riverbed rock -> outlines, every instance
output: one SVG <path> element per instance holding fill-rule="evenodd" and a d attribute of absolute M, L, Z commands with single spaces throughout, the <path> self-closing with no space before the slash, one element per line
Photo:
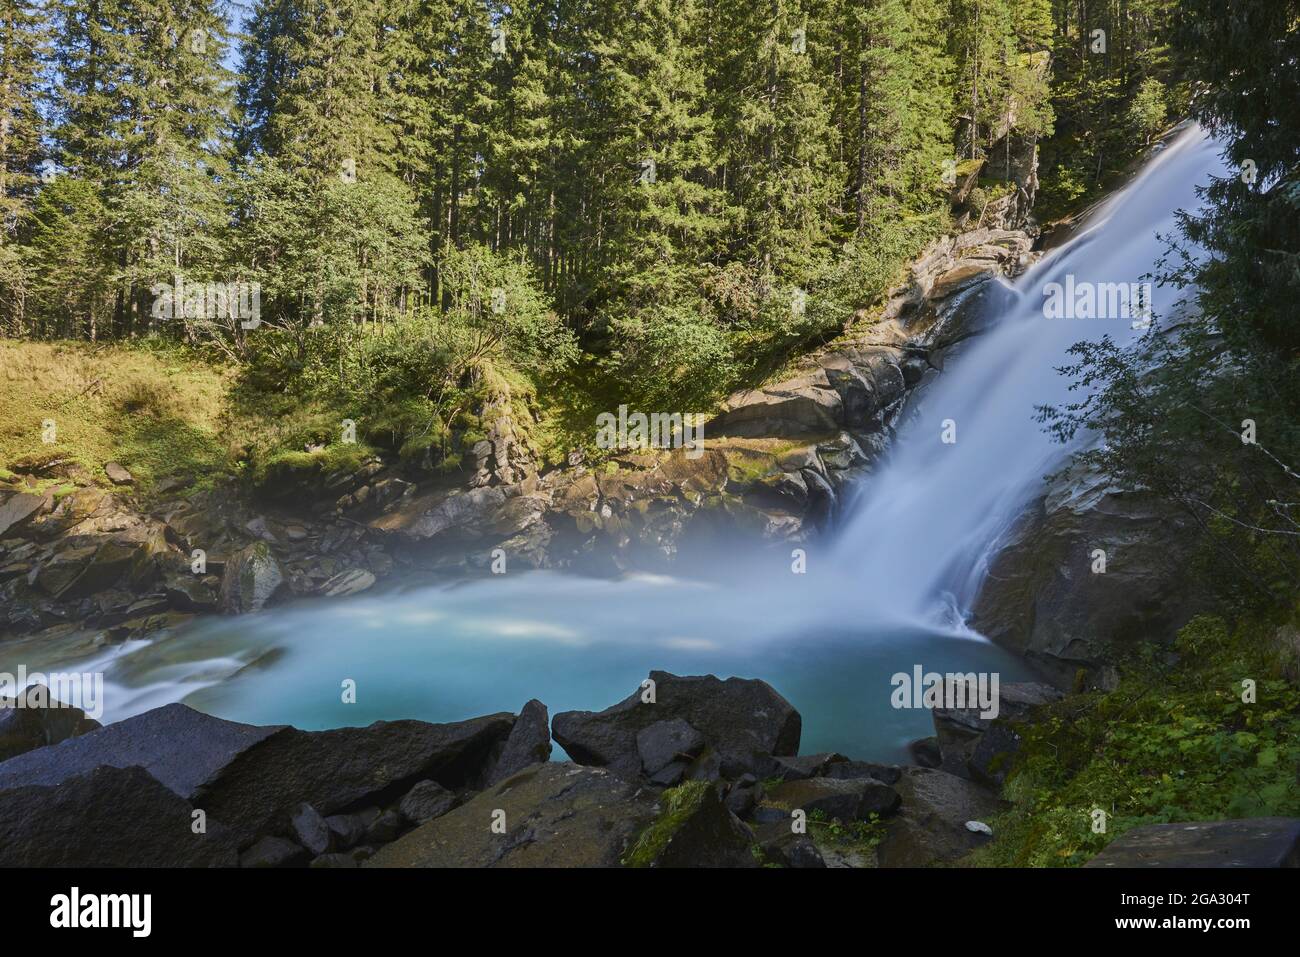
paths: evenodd
<path fill-rule="evenodd" d="M 34 685 L 20 691 L 17 698 L 0 697 L 0 762 L 24 753 L 91 732 L 101 727 L 99 722 L 87 716 L 81 708 L 55 700 L 47 686 Z"/>
<path fill-rule="evenodd" d="M 320 587 L 320 594 L 327 597 L 344 597 L 360 593 L 372 587 L 376 581 L 376 576 L 371 572 L 360 569 L 352 569 L 333 576 Z"/>
<path fill-rule="evenodd" d="M 285 730 L 283 726 L 253 726 L 212 717 L 180 704 L 172 704 L 137 715 L 47 747 L 22 754 L 0 763 L 0 789 L 27 785 L 54 786 L 103 766 L 120 767 L 140 766 L 180 797 L 192 801 L 202 785 L 241 755 Z"/>
<path fill-rule="evenodd" d="M 652 793 L 636 783 L 602 769 L 555 761 L 532 766 L 484 791 L 465 804 L 413 830 L 377 852 L 362 867 L 617 867 L 628 846 L 657 813 Z M 504 833 L 492 830 L 494 821 L 502 822 Z"/>
<path fill-rule="evenodd" d="M 905 768 L 896 787 L 902 802 L 897 816 L 890 824 L 877 850 L 879 867 L 919 867 L 954 861 L 991 839 L 986 835 L 969 830 L 965 825 L 967 821 L 988 819 L 1008 807 L 993 792 L 972 782 L 937 769 Z"/>
<path fill-rule="evenodd" d="M 679 718 L 695 729 L 722 758 L 725 772 L 739 777 L 763 755 L 797 755 L 801 731 L 801 715 L 767 683 L 757 679 L 730 678 L 724 681 L 712 676 L 681 677 L 660 671 L 651 671 L 648 681 L 653 682 L 654 703 L 643 700 L 650 693 L 646 684 L 618 704 L 600 712 L 561 712 L 552 721 L 553 737 L 577 763 L 604 767 L 627 776 L 637 775 L 643 762 L 637 748 L 637 733 L 657 722 Z"/>
<path fill-rule="evenodd" d="M 1300 867 L 1300 818 L 1271 818 L 1149 825 L 1131 829 L 1117 838 L 1099 854 L 1084 864 L 1085 868 L 1285 868 Z"/>
<path fill-rule="evenodd" d="M 222 610 L 228 614 L 241 614 L 259 611 L 277 596 L 286 583 L 284 574 L 279 563 L 266 543 L 259 542 L 247 546 L 230 557 L 223 575 L 220 598 Z"/>
<path fill-rule="evenodd" d="M 195 801 L 210 813 L 249 834 L 270 832 L 297 804 L 308 803 L 326 817 L 364 804 L 397 799 L 419 779 L 433 779 L 450 788 L 477 774 L 494 747 L 509 734 L 515 716 L 504 713 L 448 724 L 434 724 L 411 720 L 376 722 L 364 728 L 345 728 L 310 732 L 289 728 L 242 752 L 204 785 Z"/>
<path fill-rule="evenodd" d="M 234 867 L 237 862 L 236 845 L 230 832 L 210 816 L 205 823 L 206 833 L 194 833 L 194 807 L 140 767 L 101 767 L 54 786 L 27 786 L 0 788 L 0 867 Z"/>

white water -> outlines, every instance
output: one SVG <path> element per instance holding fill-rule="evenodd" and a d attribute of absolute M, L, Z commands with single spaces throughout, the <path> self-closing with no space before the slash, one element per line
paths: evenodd
<path fill-rule="evenodd" d="M 834 541 L 809 544 L 807 575 L 793 575 L 787 553 L 719 554 L 715 581 L 643 576 L 614 582 L 551 574 L 508 574 L 453 588 L 436 587 L 284 609 L 249 618 L 208 620 L 193 628 L 84 659 L 75 639 L 60 643 L 9 642 L 0 651 L 0 670 L 102 669 L 106 672 L 106 717 L 112 721 L 177 699 L 237 720 L 324 728 L 406 716 L 440 721 L 517 708 L 532 696 L 556 710 L 606 707 L 633 691 L 649 669 L 761 677 L 771 682 L 805 714 L 804 752 L 834 749 L 867 758 L 899 758 L 904 741 L 930 733 L 928 713 L 889 708 L 890 674 L 913 669 L 999 671 L 1005 681 L 1027 676 L 1022 663 L 962 628 L 960 618 L 978 587 L 985 554 L 1068 451 L 1053 444 L 1033 418 L 1036 405 L 1064 400 L 1067 384 L 1056 372 L 1072 342 L 1108 334 L 1123 340 L 1135 334 L 1122 320 L 1049 320 L 1042 317 L 1042 285 L 1069 272 L 1082 282 L 1136 282 L 1153 267 L 1163 247 L 1155 235 L 1175 233 L 1174 211 L 1197 206 L 1194 188 L 1223 171 L 1215 146 L 1194 128 L 1181 135 L 1124 190 L 1093 215 L 1087 229 L 1015 282 L 1020 301 L 984 334 L 966 343 L 922 394 L 921 402 Z M 358 703 L 345 706 L 339 697 L 342 679 L 357 681 Z M 940 442 L 943 419 L 957 422 L 957 443 Z M 1167 290 L 1155 289 L 1157 316 L 1170 306 Z"/>
<path fill-rule="evenodd" d="M 1200 206 L 1194 189 L 1225 171 L 1214 142 L 1197 126 L 1184 131 L 1126 187 L 1093 213 L 1084 231 L 1037 263 L 1014 283 L 1018 303 L 988 332 L 967 343 L 945 372 L 921 394 L 919 410 L 901 431 L 888 466 L 871 479 L 860 504 L 837 539 L 838 560 L 851 567 L 862 588 L 851 596 L 860 606 L 847 612 L 868 615 L 882 611 L 913 622 L 946 606 L 962 615 L 976 597 L 992 547 L 1042 486 L 1042 477 L 1063 465 L 1069 451 L 1053 441 L 1035 420 L 1035 406 L 1062 404 L 1080 398 L 1056 370 L 1069 363 L 1068 348 L 1077 341 L 1108 336 L 1122 344 L 1141 334 L 1122 318 L 1045 319 L 1043 286 L 1072 274 L 1078 283 L 1134 283 L 1153 270 L 1166 245 L 1160 238 L 1176 235 L 1175 211 Z M 1151 299 L 1157 322 L 1173 308 L 1178 290 L 1156 286 Z M 945 419 L 955 423 L 955 443 L 941 441 Z"/>

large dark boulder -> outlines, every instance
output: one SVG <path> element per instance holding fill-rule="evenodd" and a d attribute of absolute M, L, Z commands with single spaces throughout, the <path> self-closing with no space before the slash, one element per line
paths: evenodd
<path fill-rule="evenodd" d="M 412 720 L 377 722 L 367 727 L 310 732 L 288 728 L 237 756 L 201 788 L 195 802 L 215 817 L 252 834 L 261 834 L 286 825 L 290 811 L 301 803 L 309 804 L 324 817 L 335 815 L 365 803 L 378 804 L 399 798 L 419 779 L 433 779 L 448 787 L 458 786 L 481 772 L 484 763 L 513 727 L 514 715 L 502 713 L 455 723 L 435 724 Z"/>
<path fill-rule="evenodd" d="M 615 867 L 639 832 L 655 818 L 657 809 L 652 795 L 638 784 L 598 768 L 582 767 L 564 761 L 538 764 L 497 784 L 456 809 L 426 823 L 383 848 L 362 866 L 371 867 Z M 503 833 L 492 830 L 496 819 L 503 823 Z"/>
<path fill-rule="evenodd" d="M 654 682 L 655 702 L 643 701 L 644 689 L 638 689 L 625 700 L 601 712 L 561 712 L 552 721 L 552 734 L 573 760 L 581 764 L 603 766 L 627 776 L 635 776 L 642 768 L 642 757 L 637 747 L 637 734 L 657 722 L 679 718 L 699 732 L 710 747 L 722 757 L 724 775 L 733 776 L 750 769 L 762 755 L 797 755 L 801 732 L 801 715 L 768 683 L 755 679 L 730 678 L 724 681 L 712 676 L 682 677 L 655 670 L 648 677 Z"/>
<path fill-rule="evenodd" d="M 121 768 L 139 765 L 179 796 L 191 801 L 201 786 L 246 751 L 286 730 L 283 726 L 258 727 L 216 718 L 177 703 L 161 707 L 45 748 L 23 754 L 0 763 L 0 788 L 28 785 L 56 785 L 104 765 Z"/>
<path fill-rule="evenodd" d="M 1151 825 L 1135 828 L 1121 835 L 1104 850 L 1084 865 L 1088 868 L 1259 868 L 1300 867 L 1300 818 L 1258 818 L 1254 819 Z"/>
<path fill-rule="evenodd" d="M 86 716 L 82 709 L 55 701 L 50 696 L 49 689 L 42 686 L 32 686 L 20 692 L 18 700 L 0 697 L 0 762 L 27 752 L 91 732 L 101 727 L 99 722 Z"/>
<path fill-rule="evenodd" d="M 210 816 L 205 823 L 206 833 L 194 833 L 194 807 L 140 767 L 102 767 L 54 786 L 31 786 L 0 789 L 0 867 L 194 867 L 235 866 L 238 860 L 233 835 Z"/>

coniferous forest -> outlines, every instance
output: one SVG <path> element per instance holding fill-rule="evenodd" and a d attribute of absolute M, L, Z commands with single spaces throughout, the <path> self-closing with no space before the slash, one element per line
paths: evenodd
<path fill-rule="evenodd" d="M 1297 866 L 1300 852 L 1300 0 L 0 0 L 0 868 L 566 867 L 1003 868 L 949 896 L 1051 915 L 1080 893 L 1070 929 L 1153 916 L 1178 929 L 1256 917 L 1241 870 Z M 1190 902 L 1100 877 L 1150 867 L 1216 870 Z M 57 874 L 51 926 L 104 926 L 110 903 Z M 1065 887 L 1019 869 L 1093 868 L 1098 879 Z M 933 899 L 902 892 L 887 900 L 932 921 Z M 134 897 L 112 919 L 150 933 Z"/>

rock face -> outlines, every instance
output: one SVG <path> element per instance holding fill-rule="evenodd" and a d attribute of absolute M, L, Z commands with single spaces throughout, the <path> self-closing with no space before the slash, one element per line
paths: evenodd
<path fill-rule="evenodd" d="M 1062 687 L 1072 687 L 1081 671 L 1093 682 L 1114 651 L 1101 643 L 1103 638 L 1116 645 L 1140 640 L 1169 639 L 1200 609 L 1182 571 L 1197 537 L 1184 520 L 1140 495 L 1117 493 L 1095 475 L 1061 477 L 1016 525 L 994 562 L 974 608 L 971 625 L 997 643 L 1022 653 Z M 1093 572 L 1098 550 L 1104 551 L 1105 572 Z"/>
<path fill-rule="evenodd" d="M 898 819 L 891 824 L 878 848 L 878 860 L 881 867 L 917 867 L 955 860 L 989 840 L 988 836 L 966 828 L 966 821 L 982 821 L 1000 812 L 1007 806 L 991 792 L 974 783 L 936 769 L 906 768 L 896 787 L 902 803 Z"/>
<path fill-rule="evenodd" d="M 537 764 L 493 786 L 464 805 L 425 824 L 382 849 L 362 866 L 371 867 L 614 867 L 640 831 L 654 820 L 657 809 L 652 795 L 641 786 L 602 769 L 553 762 Z M 495 832 L 492 827 L 494 820 L 502 823 Z"/>
<path fill-rule="evenodd" d="M 52 701 L 48 689 L 32 686 L 20 692 L 22 708 L 17 700 L 0 697 L 0 762 L 24 753 L 88 733 L 101 727 L 98 721 L 87 717 L 82 709 Z"/>
<path fill-rule="evenodd" d="M 1135 828 L 1120 836 L 1098 855 L 1084 865 L 1088 868 L 1259 868 L 1300 867 L 1300 818 L 1258 818 L 1239 820 L 1151 825 Z"/>
<path fill-rule="evenodd" d="M 216 822 L 207 822 L 206 833 L 194 833 L 193 807 L 140 767 L 102 767 L 57 786 L 28 786 L 0 788 L 0 867 L 195 867 L 234 866 L 237 862 L 236 845 L 231 835 Z"/>
<path fill-rule="evenodd" d="M 756 755 L 796 755 L 801 733 L 801 718 L 798 712 L 769 685 L 760 680 L 733 678 L 722 681 L 713 676 L 681 677 L 654 670 L 648 678 L 653 683 L 654 703 L 644 701 L 649 689 L 643 687 L 618 704 L 600 712 L 563 712 L 556 715 L 552 724 L 553 737 L 577 763 L 605 767 L 631 778 L 640 773 L 644 759 L 638 748 L 638 734 L 658 722 L 679 719 L 697 731 L 721 759 L 723 764 L 745 769 L 754 763 Z"/>

